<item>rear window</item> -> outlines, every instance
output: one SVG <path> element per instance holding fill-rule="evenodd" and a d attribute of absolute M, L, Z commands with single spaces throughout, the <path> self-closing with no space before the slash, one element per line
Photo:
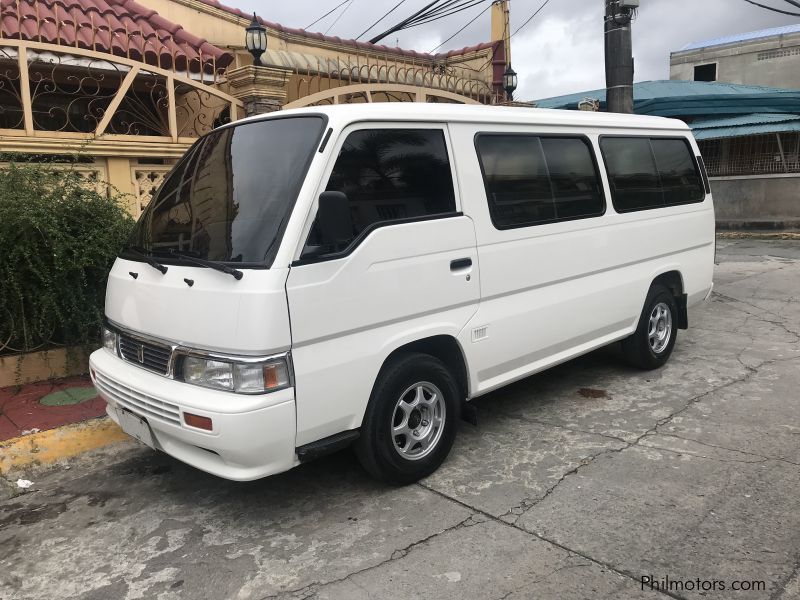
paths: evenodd
<path fill-rule="evenodd" d="M 700 202 L 705 198 L 704 185 L 690 146 L 685 138 L 606 137 L 600 141 L 611 188 L 614 207 L 620 213 Z"/>
<path fill-rule="evenodd" d="M 482 170 L 492 223 L 499 229 L 523 227 L 603 215 L 605 204 L 600 180 L 589 142 L 585 138 L 571 137 L 547 137 L 532 135 L 504 134 L 480 134 L 476 140 L 476 147 Z"/>

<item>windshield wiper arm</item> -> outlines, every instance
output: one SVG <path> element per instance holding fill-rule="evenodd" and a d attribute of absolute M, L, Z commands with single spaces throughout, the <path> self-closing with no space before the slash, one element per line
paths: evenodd
<path fill-rule="evenodd" d="M 173 249 L 169 249 L 169 254 L 177 257 L 182 260 L 203 266 L 231 275 L 237 280 L 241 280 L 243 276 L 243 272 L 239 270 L 226 265 L 191 256 L 190 254 L 182 253 Z"/>
<path fill-rule="evenodd" d="M 168 268 L 157 261 L 152 257 L 140 251 L 136 247 L 130 246 L 123 250 L 140 258 L 149 265 L 156 269 L 162 273 L 162 275 L 167 273 Z"/>

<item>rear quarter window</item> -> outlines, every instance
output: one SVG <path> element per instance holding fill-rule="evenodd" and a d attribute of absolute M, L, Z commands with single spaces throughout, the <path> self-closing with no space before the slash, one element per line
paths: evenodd
<path fill-rule="evenodd" d="M 600 144 L 608 175 L 615 210 L 622 213 L 702 202 L 705 198 L 705 186 L 689 142 L 684 138 L 602 137 Z"/>

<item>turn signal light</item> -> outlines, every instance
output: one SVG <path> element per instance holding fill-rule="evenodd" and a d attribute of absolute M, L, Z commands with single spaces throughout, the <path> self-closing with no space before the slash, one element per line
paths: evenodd
<path fill-rule="evenodd" d="M 284 364 L 280 363 L 274 364 L 268 364 L 263 367 L 264 385 L 265 389 L 269 390 L 280 387 L 288 381 Z"/>
<path fill-rule="evenodd" d="M 185 423 L 190 426 L 200 429 L 211 431 L 213 427 L 211 418 L 183 412 L 183 415 Z"/>

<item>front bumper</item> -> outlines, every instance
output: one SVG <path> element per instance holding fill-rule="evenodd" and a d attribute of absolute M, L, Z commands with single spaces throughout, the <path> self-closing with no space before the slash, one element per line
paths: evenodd
<path fill-rule="evenodd" d="M 285 471 L 299 464 L 295 452 L 296 420 L 294 389 L 290 388 L 263 395 L 242 395 L 208 389 L 173 380 L 144 370 L 100 349 L 90 356 L 90 374 L 98 393 L 107 403 L 107 414 L 119 424 L 118 410 L 124 408 L 147 420 L 157 448 L 178 459 L 199 469 L 227 479 L 242 481 L 256 479 Z M 214 425 L 211 432 L 189 426 L 184 421 L 183 412 L 209 417 Z"/>

